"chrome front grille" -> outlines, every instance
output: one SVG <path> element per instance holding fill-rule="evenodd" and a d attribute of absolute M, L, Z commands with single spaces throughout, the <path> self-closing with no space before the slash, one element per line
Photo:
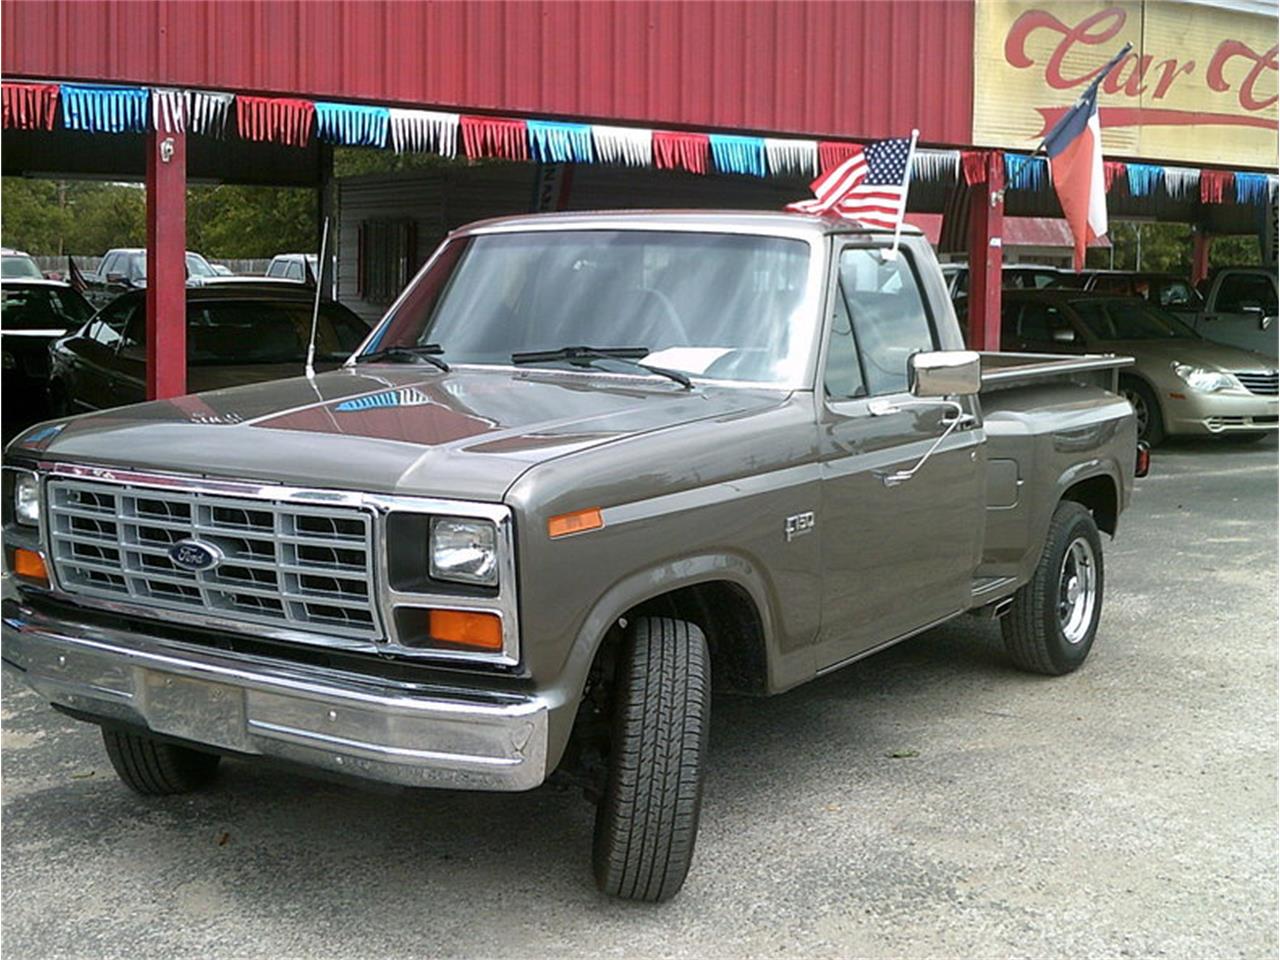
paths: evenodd
<path fill-rule="evenodd" d="M 219 618 L 354 639 L 377 640 L 383 636 L 375 605 L 371 514 L 356 507 L 300 505 L 268 499 L 252 499 L 186 490 L 176 491 L 113 483 L 52 478 L 47 485 L 50 554 L 58 584 L 64 592 L 172 611 L 199 611 Z M 180 567 L 169 557 L 172 546 L 189 538 L 214 547 L 223 555 L 215 567 L 195 572 Z"/>
<path fill-rule="evenodd" d="M 1255 394 L 1265 396 L 1277 396 L 1280 392 L 1280 373 L 1275 371 L 1265 373 L 1255 372 L 1234 372 L 1233 374 L 1247 390 Z"/>

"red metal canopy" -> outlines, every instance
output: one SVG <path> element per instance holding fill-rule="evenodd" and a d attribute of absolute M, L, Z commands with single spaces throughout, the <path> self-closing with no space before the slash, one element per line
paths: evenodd
<path fill-rule="evenodd" d="M 974 8 L 967 2 L 870 0 L 631 2 L 499 2 L 355 0 L 44 0 L 0 5 L 3 36 L 0 66 L 6 76 L 183 86 L 257 93 L 600 119 L 659 126 L 710 127 L 863 139 L 904 135 L 917 126 L 923 142 L 965 144 L 971 140 Z"/>

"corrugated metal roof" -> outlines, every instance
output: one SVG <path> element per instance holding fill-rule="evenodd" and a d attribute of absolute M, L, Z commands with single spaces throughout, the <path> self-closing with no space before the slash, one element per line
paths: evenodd
<path fill-rule="evenodd" d="M 46 0 L 0 6 L 4 38 L 0 67 L 7 76 L 172 85 L 409 105 L 611 120 L 661 126 L 684 126 L 861 138 L 901 135 L 918 126 L 923 142 L 962 144 L 971 140 L 973 9 L 971 2 L 869 0 L 789 2 L 778 0 L 598 3 L 591 0 L 401 3 L 390 0 L 193 0 L 181 3 L 158 0 Z"/>
<path fill-rule="evenodd" d="M 1005 247 L 1057 247 L 1069 249 L 1075 244 L 1066 220 L 1047 217 L 1005 217 L 1003 221 L 1003 243 Z M 938 244 L 943 222 L 943 214 L 909 212 L 906 216 L 906 221 L 920 229 L 934 246 Z M 1090 239 L 1088 246 L 1093 247 L 1109 248 L 1111 244 L 1107 236 Z"/>

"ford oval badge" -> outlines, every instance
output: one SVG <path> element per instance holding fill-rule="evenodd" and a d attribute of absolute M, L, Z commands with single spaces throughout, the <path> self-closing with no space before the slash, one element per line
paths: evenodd
<path fill-rule="evenodd" d="M 173 544 L 168 551 L 169 558 L 177 566 L 185 570 L 197 572 L 213 569 L 224 559 L 224 554 L 216 545 L 192 539 L 186 539 Z"/>

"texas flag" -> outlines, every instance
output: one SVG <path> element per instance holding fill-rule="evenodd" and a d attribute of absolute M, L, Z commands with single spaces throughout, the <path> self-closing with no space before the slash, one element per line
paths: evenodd
<path fill-rule="evenodd" d="M 1098 83 L 1103 74 L 1097 79 L 1070 110 L 1065 113 L 1045 138 L 1043 146 L 1048 155 L 1052 180 L 1075 243 L 1074 267 L 1077 272 L 1084 268 L 1086 246 L 1090 240 L 1103 236 L 1108 230 L 1100 127 L 1097 105 Z"/>

